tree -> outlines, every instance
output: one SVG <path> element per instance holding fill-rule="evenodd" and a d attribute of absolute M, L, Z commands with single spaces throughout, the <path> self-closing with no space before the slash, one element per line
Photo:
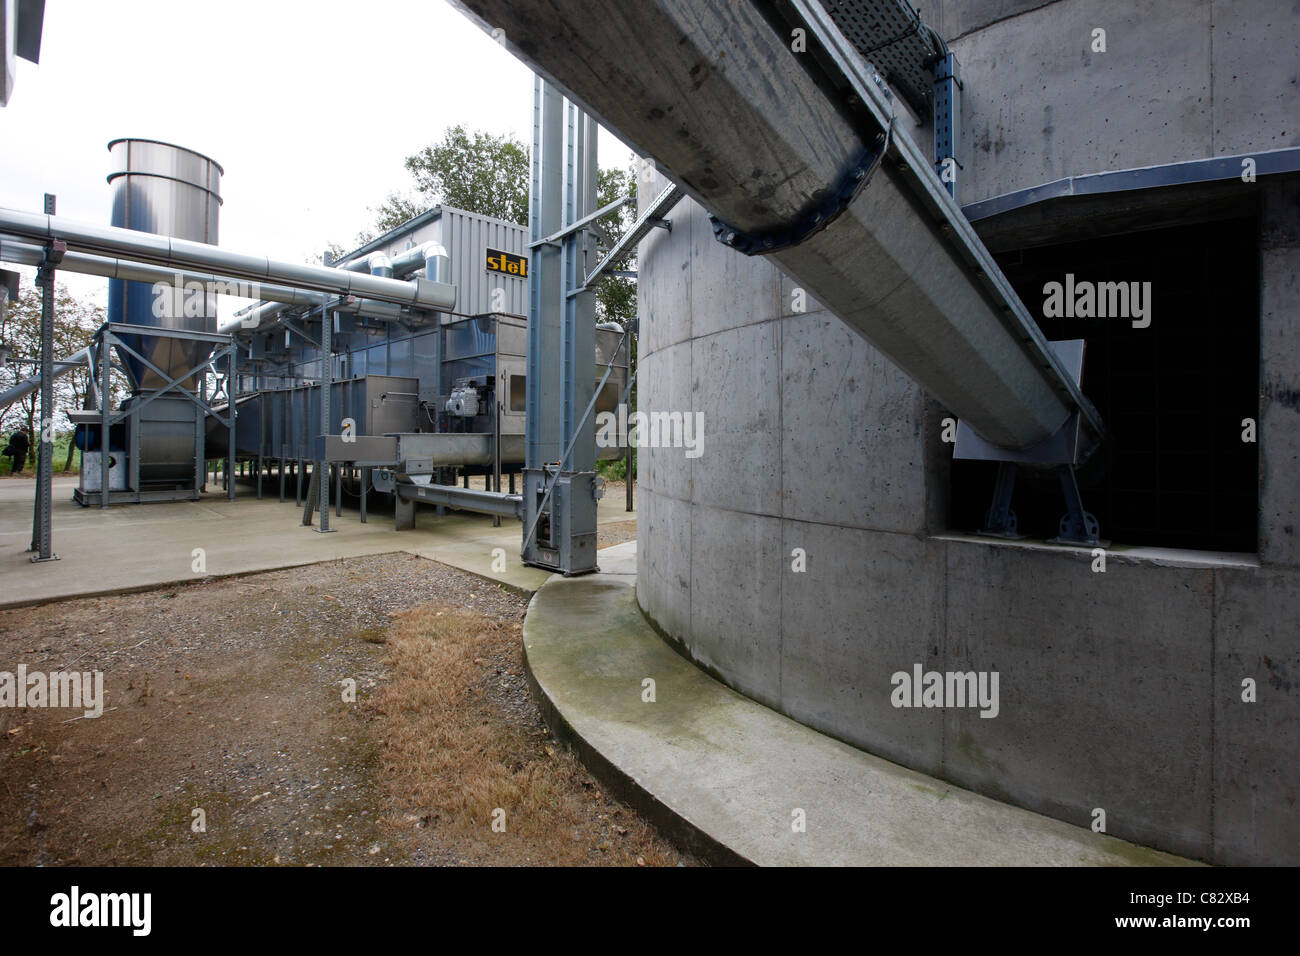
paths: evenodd
<path fill-rule="evenodd" d="M 442 140 L 406 158 L 404 164 L 414 180 L 415 194 L 392 193 L 376 210 L 376 231 L 386 232 L 440 203 L 523 225 L 528 222 L 529 153 L 520 141 L 482 131 L 469 132 L 459 125 L 446 130 Z M 363 243 L 374 237 L 363 233 L 359 238 Z"/>
<path fill-rule="evenodd" d="M 26 281 L 17 300 L 11 303 L 6 317 L 0 324 L 0 339 L 11 348 L 13 360 L 0 370 L 0 389 L 7 388 L 35 375 L 39 371 L 42 294 L 34 282 Z M 64 286 L 55 284 L 54 359 L 62 359 L 86 346 L 105 318 L 103 308 L 79 301 Z M 56 409 L 55 426 L 67 419 L 58 412 L 82 407 L 87 393 L 90 370 L 86 367 L 72 370 L 54 380 L 54 389 Z M 34 461 L 38 448 L 36 421 L 39 405 L 39 390 L 30 393 L 6 408 L 0 408 L 0 431 L 8 432 L 23 423 L 33 438 L 29 455 Z M 65 470 L 70 467 L 73 452 L 70 444 Z"/>
<path fill-rule="evenodd" d="M 597 208 L 602 207 L 625 195 L 630 195 L 633 200 L 598 221 L 607 234 L 608 244 L 602 244 L 606 250 L 619 240 L 635 220 L 636 178 L 631 170 L 606 169 L 599 172 Z M 608 275 L 597 285 L 598 319 L 605 321 L 611 320 L 625 324 L 635 318 L 637 310 L 637 289 L 635 281 L 629 278 Z M 617 261 L 610 264 L 611 269 L 627 270 L 635 267 L 635 247 Z"/>

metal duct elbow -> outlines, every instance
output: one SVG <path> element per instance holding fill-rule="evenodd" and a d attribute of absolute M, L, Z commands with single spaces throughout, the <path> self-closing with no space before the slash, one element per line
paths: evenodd
<path fill-rule="evenodd" d="M 451 284 L 451 264 L 449 255 L 443 245 L 437 242 L 429 242 L 422 245 L 425 269 L 425 278 L 430 281 L 447 284 Z"/>
<path fill-rule="evenodd" d="M 395 275 L 392 266 L 392 261 L 386 254 L 378 252 L 332 266 L 345 271 L 363 273 L 386 278 L 391 278 Z"/>
<path fill-rule="evenodd" d="M 413 307 L 440 310 L 452 310 L 456 305 L 457 290 L 451 283 L 451 267 L 450 258 L 444 246 L 437 241 L 428 241 L 390 257 L 383 253 L 375 253 L 345 264 L 341 267 L 356 272 L 369 271 L 372 276 L 387 278 L 403 278 L 423 268 L 425 272 L 424 279 L 409 280 L 416 290 L 411 303 Z M 388 318 L 387 314 L 376 314 L 375 317 Z"/>
<path fill-rule="evenodd" d="M 404 277 L 422 268 L 428 269 L 428 260 L 439 255 L 447 257 L 446 249 L 441 243 L 434 241 L 427 241 L 417 246 L 410 247 L 391 259 L 395 275 L 399 277 Z M 426 278 L 436 281 L 446 281 L 437 280 L 426 272 Z M 449 268 L 450 261 L 448 257 L 446 262 Z"/>
<path fill-rule="evenodd" d="M 417 246 L 406 250 L 392 260 L 396 276 L 404 276 L 423 268 L 425 277 L 412 279 L 417 289 L 417 303 L 429 309 L 449 311 L 455 308 L 457 297 L 457 288 L 451 281 L 451 264 L 449 255 L 443 245 L 436 241 L 427 241 Z"/>

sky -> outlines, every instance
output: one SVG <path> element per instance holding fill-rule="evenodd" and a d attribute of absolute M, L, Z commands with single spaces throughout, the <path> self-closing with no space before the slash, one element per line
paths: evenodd
<path fill-rule="evenodd" d="M 206 4 L 191 0 L 50 0 L 46 7 L 40 64 L 19 60 L 13 96 L 0 113 L 0 206 L 40 213 L 44 192 L 56 194 L 58 215 L 108 225 L 111 206 L 108 141 L 134 136 L 171 142 L 208 155 L 223 166 L 220 247 L 297 263 L 319 255 L 330 241 L 351 249 L 358 232 L 372 225 L 374 208 L 391 192 L 408 190 L 411 182 L 402 160 L 458 124 L 532 142 L 532 72 L 444 0 L 373 0 L 364 4 L 334 0 L 226 0 Z M 106 280 L 63 273 L 59 277 L 78 296 L 106 303 Z M 628 151 L 606 134 L 601 143 L 602 166 L 627 166 Z M 240 303 L 222 303 L 223 316 Z"/>

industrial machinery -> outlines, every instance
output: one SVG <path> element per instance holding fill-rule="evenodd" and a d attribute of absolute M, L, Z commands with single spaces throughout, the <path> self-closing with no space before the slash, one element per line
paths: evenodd
<path fill-rule="evenodd" d="M 0 395 L 0 402 L 13 400 L 73 368 L 92 369 L 88 408 L 70 414 L 85 461 L 75 499 L 84 505 L 198 498 L 203 493 L 208 456 L 224 457 L 224 490 L 234 497 L 236 464 L 253 465 L 260 476 L 274 463 L 283 499 L 289 473 L 296 479 L 295 500 L 303 501 L 305 478 L 331 468 L 337 498 L 346 472 L 359 478 L 363 521 L 366 491 L 407 484 L 449 485 L 471 474 L 490 475 L 490 490 L 458 494 L 453 506 L 507 515 L 523 511 L 513 478 L 526 460 L 529 259 L 525 227 L 439 206 L 325 267 L 293 264 L 216 249 L 222 168 L 200 153 L 152 140 L 113 141 L 113 226 L 101 227 L 54 217 L 51 196 L 44 216 L 0 209 L 0 260 L 109 277 L 110 319 L 86 348 Z M 587 374 L 604 382 L 599 409 L 613 412 L 629 378 L 629 335 L 614 323 L 595 334 Z M 262 299 L 216 329 L 216 297 L 221 294 Z M 116 370 L 126 377 L 131 395 L 113 409 L 107 386 Z M 322 531 L 327 529 L 328 482 L 316 481 Z M 501 492 L 503 473 L 510 475 L 510 492 Z"/>
<path fill-rule="evenodd" d="M 509 516 L 521 510 L 514 480 L 526 461 L 528 320 L 521 313 L 527 309 L 529 266 L 524 227 L 440 205 L 332 264 L 344 271 L 401 276 L 428 274 L 430 253 L 437 256 L 432 268 L 456 284 L 459 312 L 426 314 L 413 310 L 338 311 L 305 304 L 260 302 L 221 326 L 240 344 L 235 454 L 261 472 L 274 466 L 282 500 L 292 479 L 295 501 L 311 496 L 304 482 L 314 462 L 330 464 L 336 502 L 345 487 L 393 493 L 397 497 Z M 608 323 L 595 332 L 591 383 L 607 378 L 596 410 L 614 412 L 629 377 L 629 338 L 618 324 Z M 488 475 L 489 494 L 460 489 L 453 502 L 442 489 L 472 475 Z M 321 419 L 322 364 L 327 332 L 331 356 L 328 424 Z M 223 405 L 207 424 L 208 442 L 223 448 L 228 438 Z M 601 448 L 601 457 L 618 457 L 621 448 Z M 509 477 L 509 491 L 502 494 L 502 476 Z M 363 505 L 366 493 L 353 489 Z"/>
<path fill-rule="evenodd" d="M 108 324 L 96 337 L 98 389 L 107 396 L 105 368 L 115 350 L 132 391 L 117 410 L 91 409 L 71 415 L 76 425 L 75 442 L 84 454 L 80 483 L 73 496 L 81 505 L 198 498 L 203 487 L 205 418 L 211 411 L 202 394 L 208 370 L 214 367 L 213 349 L 222 346 L 221 357 L 229 357 L 229 342 L 216 335 L 216 302 L 206 289 L 187 295 L 181 286 L 113 278 L 109 282 Z M 108 145 L 114 168 L 107 178 L 113 189 L 112 226 L 217 245 L 222 167 L 206 156 L 178 146 L 144 139 L 117 139 Z"/>

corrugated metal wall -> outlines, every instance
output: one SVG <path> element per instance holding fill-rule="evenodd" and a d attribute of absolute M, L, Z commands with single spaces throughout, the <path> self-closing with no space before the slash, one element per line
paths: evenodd
<path fill-rule="evenodd" d="M 391 257 L 425 241 L 439 241 L 446 247 L 452 263 L 452 281 L 458 286 L 457 313 L 474 316 L 500 311 L 506 314 L 525 316 L 528 308 L 527 279 L 490 271 L 486 267 L 486 250 L 491 248 L 517 255 L 526 255 L 527 228 L 443 205 L 440 215 L 404 235 L 398 235 L 380 248 Z M 498 287 L 504 293 L 500 307 L 495 309 L 492 294 Z"/>
<path fill-rule="evenodd" d="M 489 271 L 486 267 L 486 250 L 491 248 L 517 255 L 526 255 L 527 228 L 450 208 L 445 206 L 440 221 L 442 233 L 440 239 L 451 255 L 454 280 L 459 289 L 457 311 L 463 314 L 474 315 L 496 312 L 526 317 L 528 310 L 528 282 L 526 278 Z M 502 289 L 501 303 L 493 303 L 492 294 L 495 289 Z"/>

